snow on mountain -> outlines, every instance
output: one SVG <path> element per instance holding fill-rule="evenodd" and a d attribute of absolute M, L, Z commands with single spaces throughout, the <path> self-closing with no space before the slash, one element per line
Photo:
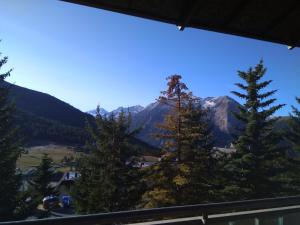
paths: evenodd
<path fill-rule="evenodd" d="M 215 143 L 216 146 L 224 146 L 229 144 L 232 140 L 231 134 L 235 132 L 235 127 L 240 126 L 240 122 L 232 115 L 232 112 L 238 110 L 239 103 L 233 99 L 227 96 L 222 96 L 218 97 L 209 97 L 200 99 L 200 103 L 204 109 L 208 109 L 208 119 L 216 138 Z M 157 101 L 150 104 L 144 108 L 144 107 L 138 105 L 129 107 L 120 107 L 106 114 L 107 115 L 113 112 L 116 116 L 123 110 L 125 113 L 130 112 L 132 116 L 132 120 L 131 129 L 137 129 L 142 128 L 137 137 L 143 141 L 149 144 L 157 147 L 161 145 L 161 141 L 153 137 L 153 134 L 158 132 L 157 124 L 162 123 L 166 114 L 170 112 L 171 108 L 170 106 Z"/>
<path fill-rule="evenodd" d="M 232 140 L 231 134 L 233 133 L 235 128 L 240 123 L 232 116 L 232 111 L 237 111 L 239 103 L 227 96 L 223 96 L 214 98 L 212 97 L 204 98 L 200 99 L 200 103 L 203 107 L 208 109 L 208 121 L 210 124 L 216 137 L 215 144 L 217 146 L 224 146 L 229 144 Z M 154 138 L 153 135 L 159 131 L 156 124 L 162 123 L 166 114 L 171 110 L 170 106 L 157 102 L 149 104 L 144 110 L 132 116 L 132 129 L 142 128 L 137 137 L 147 143 L 154 146 L 159 146 L 162 144 L 161 140 Z"/>
<path fill-rule="evenodd" d="M 137 106 L 123 107 L 118 107 L 117 109 L 110 111 L 110 112 L 102 108 L 100 108 L 100 113 L 102 116 L 106 115 L 115 114 L 113 115 L 117 115 L 123 111 L 127 116 L 128 112 L 132 114 L 136 114 L 140 112 L 145 108 L 139 105 L 135 105 Z M 94 116 L 96 115 L 96 109 L 86 112 Z"/>
<path fill-rule="evenodd" d="M 108 111 L 103 108 L 100 108 L 100 115 L 104 116 L 105 115 L 109 113 Z M 94 110 L 87 111 L 86 113 L 90 114 L 91 115 L 96 116 L 97 110 L 98 109 L 94 109 Z"/>
<path fill-rule="evenodd" d="M 137 106 L 123 107 L 119 107 L 116 109 L 108 113 L 110 114 L 114 113 L 112 114 L 117 115 L 123 111 L 126 114 L 128 114 L 128 112 L 132 114 L 135 114 L 140 112 L 145 108 L 139 105 L 135 105 Z"/>
<path fill-rule="evenodd" d="M 201 101 L 203 107 L 205 108 L 209 108 L 214 107 L 216 106 L 216 102 L 218 98 L 209 97 L 204 99 Z"/>

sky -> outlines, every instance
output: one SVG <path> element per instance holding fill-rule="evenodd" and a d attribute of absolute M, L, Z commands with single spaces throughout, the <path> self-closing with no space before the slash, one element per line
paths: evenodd
<path fill-rule="evenodd" d="M 14 68 L 8 81 L 20 86 L 50 94 L 66 102 L 83 111 L 94 109 L 98 104 L 107 110 L 112 110 L 120 106 L 126 107 L 138 104 L 144 106 L 155 101 L 162 90 L 166 89 L 166 77 L 173 74 L 180 74 L 191 91 L 199 97 L 214 97 L 227 95 L 241 101 L 233 96 L 230 91 L 238 89 L 233 84 L 240 81 L 236 71 L 241 70 L 246 70 L 251 66 L 255 66 L 262 58 L 268 69 L 265 78 L 274 80 L 267 90 L 278 89 L 276 94 L 277 102 L 288 104 L 275 115 L 287 115 L 291 109 L 290 105 L 296 104 L 294 96 L 300 96 L 300 52 L 299 47 L 289 51 L 286 46 L 277 44 L 197 29 L 187 28 L 182 32 L 173 25 L 135 17 L 54 0 L 1 0 L 0 29 L 0 51 L 3 56 L 8 56 L 9 60 L 4 69 Z"/>

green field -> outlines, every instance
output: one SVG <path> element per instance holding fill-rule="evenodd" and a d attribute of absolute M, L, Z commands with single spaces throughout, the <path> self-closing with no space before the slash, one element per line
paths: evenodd
<path fill-rule="evenodd" d="M 26 170 L 32 167 L 36 167 L 39 164 L 44 153 L 48 154 L 49 157 L 51 157 L 56 165 L 61 163 L 61 161 L 65 156 L 69 157 L 71 156 L 75 157 L 80 153 L 76 153 L 74 147 L 57 145 L 48 145 L 44 146 L 38 146 L 27 148 L 26 147 L 26 151 L 29 153 L 24 154 L 23 153 L 17 162 L 17 167 L 21 169 L 22 170 Z M 64 170 L 64 167 L 60 169 Z"/>
<path fill-rule="evenodd" d="M 23 153 L 17 162 L 17 167 L 24 171 L 30 168 L 32 168 L 38 166 L 44 153 L 48 154 L 49 157 L 51 157 L 54 163 L 54 166 L 57 166 L 57 170 L 64 172 L 69 170 L 70 168 L 71 167 L 62 166 L 61 163 L 62 159 L 66 156 L 68 157 L 73 156 L 74 158 L 78 158 L 81 153 L 77 152 L 75 148 L 70 146 L 58 145 L 46 145 L 44 146 L 38 146 L 27 148 L 25 149 L 27 153 Z M 158 158 L 153 156 L 145 155 L 147 156 L 141 156 L 141 160 L 143 161 L 150 162 L 157 162 Z"/>

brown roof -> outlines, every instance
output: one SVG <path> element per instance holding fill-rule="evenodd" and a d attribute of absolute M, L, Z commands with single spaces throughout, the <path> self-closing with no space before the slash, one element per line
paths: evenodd
<path fill-rule="evenodd" d="M 178 26 L 182 30 L 186 27 L 190 27 L 236 35 L 274 42 L 296 47 L 300 47 L 300 0 L 207 0 L 62 0 L 70 2 L 131 15 L 151 19 L 173 24 Z"/>

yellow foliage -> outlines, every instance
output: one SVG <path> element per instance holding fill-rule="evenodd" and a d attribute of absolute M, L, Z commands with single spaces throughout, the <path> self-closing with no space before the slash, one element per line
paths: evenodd
<path fill-rule="evenodd" d="M 173 180 L 174 183 L 178 186 L 182 186 L 187 184 L 188 182 L 188 180 L 186 178 L 179 175 L 177 175 Z"/>
<path fill-rule="evenodd" d="M 177 202 L 171 196 L 170 190 L 165 189 L 161 188 L 155 188 L 151 191 L 149 191 L 144 194 L 143 199 L 147 202 L 145 206 L 143 207 L 148 208 L 154 208 L 164 206 L 173 205 Z"/>
<path fill-rule="evenodd" d="M 178 168 L 179 168 L 179 171 L 185 174 L 189 174 L 190 172 L 190 166 L 189 166 L 186 164 L 182 164 L 184 163 L 180 164 Z"/>

